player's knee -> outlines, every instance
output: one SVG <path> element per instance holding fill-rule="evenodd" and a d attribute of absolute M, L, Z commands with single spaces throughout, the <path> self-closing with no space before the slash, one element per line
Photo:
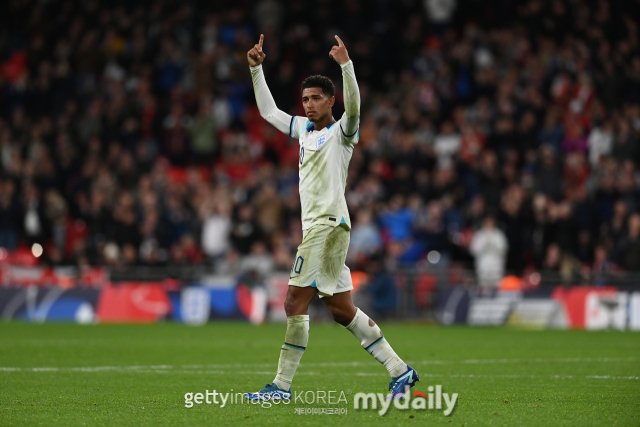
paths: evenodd
<path fill-rule="evenodd" d="M 286 312 L 287 317 L 294 315 L 295 309 L 295 302 L 290 299 L 292 298 L 287 297 L 284 304 L 285 314 Z"/>
<path fill-rule="evenodd" d="M 303 314 L 306 314 L 306 307 L 303 307 L 303 304 L 301 304 L 301 299 L 287 294 L 284 305 L 285 311 L 287 317 L 292 316 Z"/>

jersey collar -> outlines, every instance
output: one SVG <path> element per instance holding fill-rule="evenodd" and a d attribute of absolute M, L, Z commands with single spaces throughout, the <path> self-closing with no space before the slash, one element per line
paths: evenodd
<path fill-rule="evenodd" d="M 309 122 L 309 123 L 306 128 L 307 131 L 311 132 L 315 130 L 313 122 Z M 328 130 L 330 130 L 332 126 L 336 124 L 338 122 L 334 122 L 332 123 L 325 128 Z"/>

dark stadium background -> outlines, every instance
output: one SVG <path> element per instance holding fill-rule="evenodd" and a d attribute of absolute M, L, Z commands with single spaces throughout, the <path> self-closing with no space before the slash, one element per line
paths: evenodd
<path fill-rule="evenodd" d="M 0 0 L 0 426 L 48 425 L 137 426 L 215 425 L 380 426 L 393 425 L 640 426 L 640 63 L 640 0 Z M 326 74 L 337 84 L 335 119 L 343 115 L 341 68 L 328 56 L 338 34 L 354 63 L 361 96 L 360 138 L 350 163 L 346 195 L 353 226 L 347 262 L 352 271 L 354 304 L 376 321 L 399 356 L 419 372 L 420 381 L 412 391 L 428 395 L 433 389 L 460 395 L 454 411 L 391 408 L 384 418 L 375 410 L 354 409 L 357 392 L 387 396 L 389 375 L 315 298 L 310 305 L 310 338 L 292 387 L 293 393 L 345 392 L 347 403 L 299 402 L 267 408 L 246 404 L 184 406 L 189 393 L 252 393 L 273 379 L 285 330 L 284 300 L 296 249 L 302 239 L 298 185 L 299 144 L 262 120 L 255 102 L 246 54 L 264 33 L 265 78 L 280 109 L 301 116 L 300 84 L 310 74 Z"/>
<path fill-rule="evenodd" d="M 208 275 L 231 275 L 252 288 L 274 273 L 289 271 L 302 234 L 297 183 L 298 142 L 278 133 L 261 118 L 255 104 L 245 52 L 265 33 L 265 76 L 280 109 L 300 115 L 299 86 L 309 74 L 325 74 L 341 85 L 340 68 L 327 56 L 337 33 L 341 36 L 355 65 L 362 101 L 360 140 L 351 161 L 346 195 L 353 221 L 348 266 L 358 272 L 376 312 L 390 315 L 409 300 L 416 311 L 434 309 L 436 287 L 443 296 L 452 284 L 491 293 L 498 279 L 508 274 L 524 278 L 519 289 L 549 291 L 559 285 L 612 285 L 636 290 L 640 259 L 640 54 L 638 43 L 639 1 L 451 1 L 191 1 L 7 0 L 0 3 L 0 247 L 4 285 L 31 283 L 11 267 L 38 266 L 38 285 L 88 286 L 106 282 L 177 279 L 168 286 L 174 290 Z M 493 217 L 509 248 L 497 253 L 496 279 L 478 274 L 469 243 L 487 215 Z M 342 115 L 340 90 L 334 117 Z"/>

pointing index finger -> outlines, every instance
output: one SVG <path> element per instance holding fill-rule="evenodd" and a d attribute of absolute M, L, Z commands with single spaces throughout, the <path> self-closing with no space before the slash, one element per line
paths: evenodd
<path fill-rule="evenodd" d="M 344 47 L 344 44 L 340 38 L 336 35 L 335 36 L 335 37 L 338 42 L 338 44 L 340 47 Z"/>
<path fill-rule="evenodd" d="M 262 34 L 261 34 L 259 42 L 259 47 L 262 48 L 263 44 L 264 35 Z"/>

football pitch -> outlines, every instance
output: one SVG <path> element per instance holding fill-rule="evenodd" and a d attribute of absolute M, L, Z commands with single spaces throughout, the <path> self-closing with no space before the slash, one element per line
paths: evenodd
<path fill-rule="evenodd" d="M 309 344 L 295 378 L 292 392 L 306 392 L 305 400 L 267 407 L 228 400 L 226 405 L 201 403 L 185 408 L 185 393 L 232 393 L 258 390 L 273 379 L 286 326 L 270 324 L 258 327 L 243 323 L 222 322 L 196 327 L 167 323 L 151 325 L 108 325 L 32 324 L 12 322 L 0 324 L 0 425 L 162 425 L 343 426 L 432 425 L 459 426 L 493 425 L 508 426 L 590 426 L 640 426 L 640 334 L 631 332 L 541 331 L 498 328 L 443 327 L 420 324 L 381 324 L 383 332 L 398 354 L 417 370 L 422 378 L 415 389 L 426 394 L 440 384 L 443 393 L 458 393 L 457 405 L 450 416 L 445 416 L 442 409 L 397 409 L 392 405 L 384 417 L 371 409 L 354 409 L 355 393 L 385 393 L 389 380 L 386 370 L 369 356 L 350 333 L 337 325 L 311 324 Z M 335 391 L 333 405 L 326 400 L 307 403 L 321 392 Z M 346 414 L 306 413 L 308 409 L 320 412 L 346 410 Z"/>

